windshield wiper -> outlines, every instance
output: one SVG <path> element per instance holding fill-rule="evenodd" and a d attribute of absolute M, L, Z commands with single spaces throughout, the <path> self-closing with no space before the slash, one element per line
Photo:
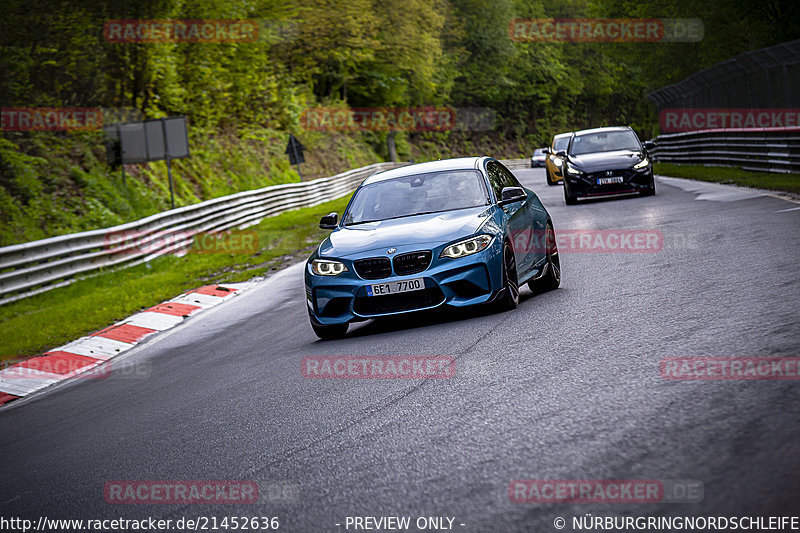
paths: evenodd
<path fill-rule="evenodd" d="M 359 221 L 357 222 L 345 223 L 345 226 L 349 226 L 382 221 L 409 217 L 414 216 L 431 214 L 440 213 L 464 209 L 470 209 L 478 207 L 483 207 L 490 204 L 487 203 L 482 206 L 462 207 L 450 209 L 438 210 L 409 214 L 390 217 L 384 219 L 368 220 Z"/>
<path fill-rule="evenodd" d="M 591 154 L 598 153 L 602 153 L 618 151 L 639 151 L 639 148 L 612 148 L 614 149 L 600 150 L 593 151 L 587 152 L 568 154 L 575 156 Z"/>
<path fill-rule="evenodd" d="M 377 222 L 388 220 L 392 220 L 402 218 L 413 216 L 420 214 L 430 214 L 434 212 L 430 212 L 428 213 L 420 213 L 401 215 L 392 217 L 388 217 L 383 219 L 370 220 L 366 220 L 345 224 L 347 226 L 362 224 L 368 223 Z"/>
<path fill-rule="evenodd" d="M 355 222 L 345 223 L 345 226 L 349 226 L 363 224 L 375 222 L 378 222 L 387 219 L 379 219 L 375 220 L 364 220 Z"/>
<path fill-rule="evenodd" d="M 372 220 L 367 220 L 350 223 L 344 225 L 349 226 L 368 223 L 374 222 L 378 222 L 387 220 L 391 220 L 408 217 L 420 215 L 433 214 L 435 213 L 448 211 L 450 210 L 438 210 L 436 211 L 432 211 L 416 213 L 396 216 L 382 219 Z"/>

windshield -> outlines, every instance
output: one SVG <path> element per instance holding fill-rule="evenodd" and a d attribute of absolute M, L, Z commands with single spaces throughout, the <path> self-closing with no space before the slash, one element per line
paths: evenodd
<path fill-rule="evenodd" d="M 574 137 L 570 154 L 573 155 L 579 155 L 597 152 L 602 152 L 622 150 L 641 150 L 638 139 L 634 133 L 629 130 L 619 130 L 613 131 L 590 133 Z"/>
<path fill-rule="evenodd" d="M 377 182 L 361 187 L 356 193 L 344 218 L 344 224 L 349 225 L 430 213 L 482 206 L 489 203 L 482 175 L 477 170 L 458 170 L 433 173 L 418 174 Z"/>
<path fill-rule="evenodd" d="M 568 144 L 570 137 L 566 136 L 564 137 L 556 138 L 553 143 L 553 148 L 555 152 L 565 150 L 567 149 Z"/>

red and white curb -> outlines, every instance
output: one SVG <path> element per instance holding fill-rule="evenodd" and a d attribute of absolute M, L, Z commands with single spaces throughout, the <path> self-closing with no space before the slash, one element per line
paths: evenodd
<path fill-rule="evenodd" d="M 198 288 L 138 313 L 95 333 L 49 351 L 41 356 L 25 360 L 0 371 L 0 405 L 7 403 L 99 366 L 133 347 L 145 338 L 176 326 L 189 317 L 221 303 L 251 288 L 255 282 L 210 285 Z"/>

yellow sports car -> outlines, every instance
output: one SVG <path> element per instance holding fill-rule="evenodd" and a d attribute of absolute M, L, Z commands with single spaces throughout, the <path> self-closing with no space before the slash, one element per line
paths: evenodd
<path fill-rule="evenodd" d="M 563 182 L 563 176 L 562 171 L 563 159 L 555 155 L 560 151 L 565 151 L 568 147 L 572 132 L 558 134 L 554 136 L 550 147 L 546 149 L 547 156 L 545 161 L 546 177 L 548 185 L 556 185 L 560 182 Z"/>

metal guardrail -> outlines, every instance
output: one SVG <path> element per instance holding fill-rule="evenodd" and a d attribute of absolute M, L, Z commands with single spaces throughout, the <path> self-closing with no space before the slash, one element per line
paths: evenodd
<path fill-rule="evenodd" d="M 515 170 L 529 168 L 531 162 L 529 158 L 521 158 L 523 159 L 518 159 L 500 160 L 500 162 L 510 170 Z"/>
<path fill-rule="evenodd" d="M 265 218 L 291 209 L 313 206 L 342 196 L 353 190 L 364 179 L 375 172 L 400 166 L 407 163 L 378 163 L 332 176 L 307 182 L 276 185 L 218 198 L 153 215 L 137 221 L 108 228 L 66 235 L 0 248 L 0 305 L 70 284 L 81 276 L 106 268 L 134 266 L 165 254 L 181 251 L 191 245 L 196 233 L 210 233 L 249 226 Z"/>
<path fill-rule="evenodd" d="M 742 130 L 721 129 L 664 134 L 660 135 L 653 139 L 658 145 L 650 152 L 656 162 L 661 162 L 740 167 L 745 170 L 782 173 L 800 172 L 800 129 L 748 129 Z"/>
<path fill-rule="evenodd" d="M 741 54 L 695 73 L 679 82 L 648 93 L 646 97 L 658 105 L 659 111 L 669 108 L 778 108 L 790 109 L 800 106 L 800 94 L 797 90 L 797 81 L 800 74 L 800 39 Z"/>

